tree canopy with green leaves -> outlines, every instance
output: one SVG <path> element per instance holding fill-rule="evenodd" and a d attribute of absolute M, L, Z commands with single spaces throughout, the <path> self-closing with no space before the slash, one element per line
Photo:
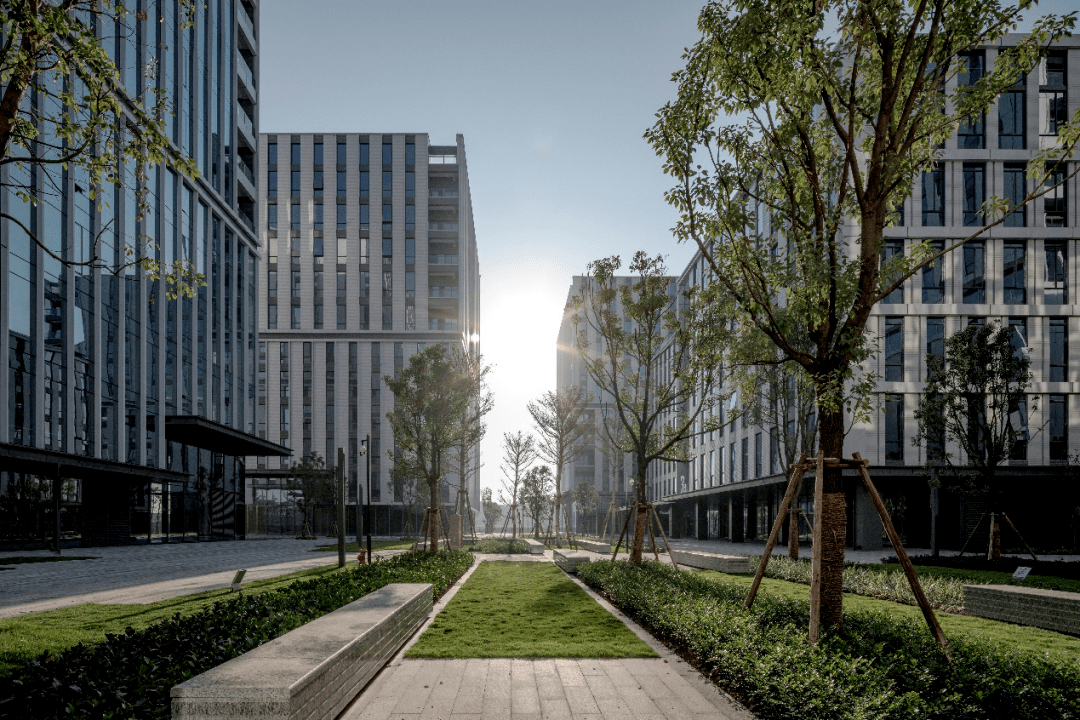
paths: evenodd
<path fill-rule="evenodd" d="M 1014 208 L 1001 198 L 989 198 L 982 208 L 984 222 L 938 251 L 926 242 L 897 257 L 884 258 L 883 232 L 895 219 L 917 176 L 935 165 L 944 142 L 964 123 L 986 111 L 1000 94 L 1037 66 L 1048 47 L 1074 27 L 1075 15 L 1035 19 L 1029 34 L 999 48 L 995 64 L 979 77 L 968 71 L 968 53 L 992 45 L 1015 28 L 1032 4 L 1009 5 L 993 0 L 775 0 L 725 0 L 708 4 L 699 17 L 700 40 L 684 53 L 685 67 L 674 74 L 677 97 L 659 110 L 656 124 L 645 133 L 675 183 L 665 196 L 679 213 L 675 238 L 697 245 L 714 278 L 708 294 L 734 322 L 731 350 L 735 363 L 798 363 L 815 385 L 820 447 L 828 458 L 843 458 L 846 418 L 865 419 L 872 411 L 873 374 L 855 374 L 874 351 L 866 330 L 872 308 L 927 263 L 1000 223 Z M 826 627 L 841 625 L 846 506 L 839 468 L 826 468 L 819 519 L 823 529 L 820 620 Z M 1072 155 L 1080 133 L 1076 117 L 1058 130 L 1057 143 L 1036 153 L 1028 164 L 1028 190 L 1020 205 L 1048 191 L 1062 176 L 1052 174 L 1057 160 Z"/>
<path fill-rule="evenodd" d="M 554 479 L 550 468 L 546 465 L 539 465 L 529 469 L 523 476 L 520 490 L 521 500 L 526 512 L 533 521 L 534 537 L 539 539 L 543 518 L 553 503 Z"/>
<path fill-rule="evenodd" d="M 72 172 L 89 186 L 82 190 L 101 207 L 110 205 L 106 189 L 134 182 L 140 220 L 146 215 L 148 199 L 147 169 L 152 166 L 169 167 L 190 178 L 198 175 L 194 161 L 183 155 L 169 139 L 165 122 L 173 110 L 167 94 L 158 88 L 155 48 L 144 51 L 145 63 L 133 76 L 123 78 L 107 45 L 135 39 L 139 23 L 153 28 L 162 22 L 115 0 L 16 0 L 0 3 L 0 85 L 0 166 L 10 170 L 1 186 L 29 207 L 44 202 L 53 202 L 64 194 L 64 173 Z M 103 226 L 87 247 L 77 247 L 70 253 L 49 238 L 39 235 L 16 205 L 9 203 L 1 215 L 58 263 L 117 272 L 137 264 L 153 279 L 166 277 L 169 295 L 191 294 L 205 281 L 188 260 L 166 266 L 152 249 L 153 238 L 144 233 L 145 246 L 124 245 L 122 251 L 102 242 L 102 236 L 116 228 Z M 185 0 L 167 12 L 185 14 L 188 26 L 197 10 L 192 0 Z"/>
<path fill-rule="evenodd" d="M 1026 460 L 1026 445 L 1031 436 L 1028 418 L 1037 408 L 1029 405 L 1027 393 L 1032 378 L 1029 359 L 1018 345 L 1015 330 L 999 323 L 970 325 L 945 340 L 945 358 L 927 355 L 928 379 L 915 414 L 920 430 L 912 442 L 926 448 L 927 463 L 942 486 L 964 496 L 985 501 L 990 512 L 1004 514 L 1012 494 L 1017 491 L 1015 481 L 1003 479 L 998 470 L 1005 461 L 1018 457 Z M 992 556 L 997 559 L 1001 555 L 1000 524 L 996 518 L 991 525 Z"/>
<path fill-rule="evenodd" d="M 555 515 L 555 533 L 558 538 L 560 531 L 560 512 L 563 504 L 559 500 L 563 495 L 562 479 L 563 469 L 579 449 L 580 444 L 587 441 L 594 430 L 588 410 L 589 397 L 579 387 L 568 387 L 544 393 L 538 400 L 529 402 L 527 408 L 534 422 L 538 438 L 536 445 L 537 455 L 555 467 L 554 479 L 556 496 Z"/>

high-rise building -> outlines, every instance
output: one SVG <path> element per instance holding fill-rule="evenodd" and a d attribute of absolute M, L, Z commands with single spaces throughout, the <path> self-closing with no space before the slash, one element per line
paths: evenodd
<path fill-rule="evenodd" d="M 944 354 L 944 339 L 970 324 L 995 321 L 1012 329 L 1016 346 L 1030 357 L 1033 377 L 1027 402 L 1013 415 L 1026 434 L 1000 472 L 1018 488 L 1009 515 L 1028 541 L 1039 547 L 1075 547 L 1080 540 L 1080 491 L 1068 477 L 1066 466 L 1080 451 L 1080 359 L 1069 339 L 1080 337 L 1077 294 L 1080 213 L 1075 179 L 1070 179 L 917 274 L 874 308 L 866 330 L 876 338 L 879 351 L 866 364 L 878 377 L 876 411 L 869 423 L 853 424 L 844 447 L 870 460 L 870 472 L 908 545 L 960 548 L 983 516 L 985 504 L 929 487 L 924 469 L 925 449 L 911 442 L 918 431 L 915 412 L 926 382 L 927 356 Z M 963 124 L 943 148 L 936 166 L 916 178 L 894 226 L 886 229 L 884 256 L 902 254 L 926 240 L 944 249 L 983 225 L 982 205 L 991 195 L 1017 201 L 1033 190 L 1026 168 L 1035 155 L 1056 145 L 1059 127 L 1080 107 L 1080 41 L 1072 37 L 1055 43 L 1039 66 L 998 99 L 984 115 Z M 659 462 L 650 468 L 649 493 L 672 536 L 762 541 L 769 533 L 787 482 L 779 455 L 778 428 L 730 418 L 742 407 L 736 397 L 733 406 L 714 408 L 721 427 L 693 434 L 687 463 Z M 862 550 L 882 547 L 881 522 L 854 472 L 844 471 L 848 499 L 848 544 Z M 952 83 L 976 83 L 1010 39 L 969 52 Z M 679 291 L 708 282 L 708 268 L 698 253 L 679 276 Z M 1075 170 L 1076 157 L 1059 157 L 1053 185 Z M 812 519 L 811 481 L 805 481 L 799 503 L 806 516 Z M 582 378 L 563 373 L 560 363 L 559 385 L 585 384 Z M 598 491 L 607 480 L 596 473 Z M 570 472 L 579 474 L 580 460 Z"/>
<path fill-rule="evenodd" d="M 62 193 L 47 192 L 41 172 L 26 171 L 20 180 L 37 184 L 42 201 L 33 207 L 9 190 L 0 194 L 4 211 L 20 219 L 49 248 L 67 261 L 89 258 L 93 241 L 98 237 L 105 269 L 57 263 L 13 222 L 3 220 L 0 254 L 0 352 L 9 364 L 0 381 L 0 491 L 0 542 L 21 545 L 48 540 L 58 529 L 67 543 L 98 544 L 243 538 L 244 456 L 289 452 L 255 437 L 255 374 L 258 241 L 254 231 L 258 55 L 256 0 L 208 0 L 194 4 L 190 24 L 176 2 L 148 0 L 122 22 L 99 16 L 93 26 L 121 72 L 121 81 L 128 96 L 143 97 L 155 89 L 166 94 L 173 108 L 165 129 L 177 149 L 194 161 L 199 176 L 190 178 L 161 167 L 151 167 L 142 181 L 133 167 L 123 168 L 121 184 L 106 185 L 93 200 L 89 180 L 77 167 L 62 171 Z M 149 281 L 138 267 L 124 267 L 127 260 L 147 251 L 163 262 L 190 261 L 207 282 L 190 298 L 167 300 L 165 280 Z M 6 164 L 7 181 L 18 169 Z M 145 212 L 137 206 L 145 190 Z"/>
<path fill-rule="evenodd" d="M 367 462 L 370 458 L 372 521 L 375 534 L 401 533 L 406 527 L 411 501 L 408 485 L 394 479 L 388 453 L 395 440 L 386 415 L 395 400 L 382 378 L 400 373 L 413 355 L 434 342 L 479 353 L 479 269 L 463 136 L 453 146 L 430 145 L 427 134 L 347 134 L 261 134 L 259 233 L 267 250 L 258 299 L 259 315 L 257 435 L 292 448 L 294 461 L 319 455 L 328 467 L 336 467 L 339 447 L 344 451 L 350 504 L 367 500 Z M 269 458 L 249 473 L 249 527 L 266 533 L 293 532 L 300 527 L 288 481 L 290 461 Z M 467 484 L 470 505 L 480 507 L 477 450 Z M 459 482 L 456 472 L 448 474 L 443 501 L 454 503 Z M 328 527 L 332 519 L 315 517 L 316 525 Z M 360 452 L 370 437 L 370 455 Z"/>

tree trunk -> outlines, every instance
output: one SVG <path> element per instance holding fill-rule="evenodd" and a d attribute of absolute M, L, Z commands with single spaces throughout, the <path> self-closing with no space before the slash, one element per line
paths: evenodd
<path fill-rule="evenodd" d="M 843 568 L 846 539 L 846 503 L 842 481 L 841 468 L 825 466 L 823 476 L 822 508 L 816 508 L 815 524 L 821 523 L 822 548 L 813 547 L 813 553 L 820 553 L 821 561 L 820 622 L 823 627 L 836 628 L 842 626 L 842 600 Z M 826 408 L 819 402 L 818 412 L 821 448 L 826 458 L 843 458 L 844 428 L 842 408 Z"/>
<path fill-rule="evenodd" d="M 512 528 L 512 540 L 516 540 L 517 534 L 517 511 L 516 498 L 515 498 L 510 508 Z"/>
<path fill-rule="evenodd" d="M 989 559 L 994 560 L 1000 560 L 1002 552 L 1001 543 L 1001 525 L 998 513 L 991 513 L 992 520 L 991 525 L 991 538 Z"/>
<path fill-rule="evenodd" d="M 432 553 L 438 551 L 439 537 L 439 518 L 438 507 L 439 503 L 438 490 L 438 480 L 429 483 L 431 495 L 429 513 L 430 517 L 429 524 L 429 529 L 431 532 L 431 542 L 429 548 Z"/>
<path fill-rule="evenodd" d="M 634 520 L 634 528 L 630 562 L 635 565 L 641 565 L 643 558 L 644 538 L 646 533 L 647 515 L 643 507 L 646 501 L 645 494 L 645 479 L 646 475 L 645 468 L 639 466 L 636 481 L 637 510 Z"/>

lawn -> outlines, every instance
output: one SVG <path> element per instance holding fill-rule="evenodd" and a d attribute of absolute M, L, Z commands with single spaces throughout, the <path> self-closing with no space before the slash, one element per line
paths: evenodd
<path fill-rule="evenodd" d="M 383 550 L 407 550 L 411 549 L 415 541 L 413 538 L 401 538 L 403 539 L 383 540 L 372 540 L 372 552 Z M 347 542 L 346 547 L 346 553 L 357 553 L 362 549 L 366 550 L 367 546 L 366 541 L 362 541 L 359 545 L 355 542 Z M 330 552 L 338 552 L 338 545 L 336 543 L 332 544 L 317 546 L 313 551 Z"/>
<path fill-rule="evenodd" d="M 465 658 L 605 658 L 656 657 L 655 653 L 619 620 L 602 607 L 553 564 L 536 562 L 486 561 L 482 562 L 406 655 L 410 657 Z"/>
<path fill-rule="evenodd" d="M 1056 659 L 1080 664 L 1080 638 L 1032 627 L 1015 625 L 976 617 L 937 612 L 938 621 L 947 635 L 963 634 L 972 638 L 993 640 L 1005 643 L 1013 650 L 1047 655 Z M 898 619 L 913 619 L 923 623 L 921 611 L 916 607 L 883 600 L 844 593 L 844 611 L 869 610 L 883 613 Z M 809 597 L 809 587 L 803 584 L 768 578 L 763 578 L 761 591 L 789 599 L 807 601 Z M 725 574 L 713 571 L 702 571 L 703 575 L 741 585 L 748 589 L 753 579 L 750 575 Z"/>
<path fill-rule="evenodd" d="M 0 676 L 6 676 L 18 665 L 47 651 L 55 654 L 81 643 L 93 644 L 103 642 L 107 634 L 120 634 L 128 627 L 138 630 L 177 613 L 187 616 L 231 594 L 227 588 L 178 597 L 149 604 L 126 604 L 104 605 L 90 603 L 0 620 Z M 257 595 L 290 585 L 298 580 L 309 579 L 347 570 L 332 566 L 312 569 L 243 584 L 243 592 L 248 595 Z M 355 571 L 355 563 L 350 568 Z"/>
<path fill-rule="evenodd" d="M 1002 584 L 1074 592 L 1080 592 L 1080 580 L 1046 575 L 1029 574 L 1024 582 L 1013 582 L 1011 572 L 922 565 L 916 565 L 915 569 L 918 576 L 943 577 L 959 579 L 969 584 Z M 898 565 L 887 564 L 868 566 L 875 569 L 900 571 Z"/>

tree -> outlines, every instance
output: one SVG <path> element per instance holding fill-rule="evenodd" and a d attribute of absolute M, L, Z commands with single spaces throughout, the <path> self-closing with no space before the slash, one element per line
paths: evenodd
<path fill-rule="evenodd" d="M 499 503 L 493 499 L 493 489 L 484 487 L 481 492 L 482 509 L 485 520 L 485 528 L 487 533 L 493 533 L 498 521 L 502 516 L 502 509 Z"/>
<path fill-rule="evenodd" d="M 533 519 L 534 535 L 536 539 L 540 539 L 540 531 L 543 518 L 548 511 L 553 501 L 552 492 L 554 488 L 553 476 L 550 468 L 544 464 L 529 469 L 523 476 L 521 490 L 521 499 L 526 512 Z"/>
<path fill-rule="evenodd" d="M 873 352 L 865 330 L 872 307 L 926 264 L 999 223 L 1014 209 L 1052 189 L 1050 158 L 1069 157 L 1077 144 L 1078 121 L 1060 129 L 1056 146 L 1038 153 L 1029 164 L 1029 191 L 1016 207 L 993 197 L 982 206 L 986 223 L 939 251 L 926 242 L 907 255 L 884 259 L 882 238 L 919 173 L 931 169 L 946 138 L 962 124 L 981 116 L 999 94 L 1035 66 L 1046 47 L 1073 27 L 1075 16 L 1041 18 L 1015 47 L 1002 47 L 993 69 L 978 78 L 966 67 L 964 52 L 995 43 L 1015 26 L 1028 3 L 1007 7 L 998 2 L 884 2 L 880 0 L 781 1 L 725 0 L 708 4 L 698 18 L 702 38 L 683 55 L 687 65 L 674 75 L 678 97 L 664 106 L 646 136 L 675 182 L 666 197 L 681 215 L 674 230 L 677 240 L 694 242 L 714 276 L 711 295 L 733 321 L 733 344 L 779 348 L 783 360 L 799 364 L 815 385 L 820 448 L 828 458 L 843 458 L 846 412 L 861 420 L 869 417 L 873 376 L 854 372 Z M 846 515 L 840 468 L 827 467 L 824 478 L 824 497 L 815 522 L 823 530 L 819 621 L 827 627 L 842 624 L 842 579 Z M 966 81 L 949 87 L 945 82 L 962 70 Z M 773 352 L 762 352 L 760 363 L 775 364 Z M 794 339 L 806 337 L 808 350 Z"/>
<path fill-rule="evenodd" d="M 317 453 L 313 452 L 292 465 L 285 486 L 292 496 L 303 518 L 301 537 L 314 537 L 313 525 L 314 521 L 313 512 L 316 507 L 329 505 L 333 506 L 336 518 L 337 486 L 333 471 L 326 468 L 324 459 Z"/>
<path fill-rule="evenodd" d="M 23 209 L 12 203 L 1 214 L 55 261 L 65 265 L 95 268 L 117 273 L 138 264 L 151 279 L 167 278 L 167 296 L 192 295 L 205 281 L 188 259 L 167 266 L 157 259 L 152 237 L 143 235 L 144 247 L 124 246 L 122 252 L 108 243 L 102 248 L 102 235 L 116 230 L 107 226 L 90 242 L 68 254 L 55 238 L 37 235 L 29 220 L 29 207 L 43 202 L 52 203 L 65 192 L 64 172 L 72 172 L 91 200 L 108 207 L 111 190 L 134 182 L 138 207 L 137 220 L 142 220 L 148 205 L 147 168 L 164 165 L 190 178 L 198 175 L 194 162 L 180 153 L 170 141 L 165 121 L 172 111 L 167 92 L 157 90 L 158 69 L 152 50 L 143 51 L 150 57 L 146 65 L 122 79 L 116 64 L 101 40 L 127 42 L 133 51 L 138 24 L 154 29 L 164 18 L 149 18 L 114 0 L 14 0 L 0 6 L 3 43 L 0 58 L 0 166 L 9 168 L 8 179 L 1 184 L 27 205 Z M 181 0 L 188 28 L 198 9 L 193 0 Z M 140 98 L 136 74 L 149 86 Z"/>
<path fill-rule="evenodd" d="M 544 393 L 539 399 L 528 403 L 528 410 L 534 422 L 539 438 L 537 445 L 538 455 L 555 467 L 555 488 L 556 498 L 554 512 L 556 542 L 560 532 L 560 514 L 562 494 L 562 473 L 564 465 L 571 460 L 581 442 L 590 436 L 592 430 L 590 417 L 586 414 L 589 399 L 580 388 L 570 387 Z"/>
<path fill-rule="evenodd" d="M 512 538 L 516 539 L 517 535 L 518 505 L 522 482 L 527 471 L 537 457 L 536 445 L 533 437 L 520 431 L 513 434 L 504 432 L 503 439 L 503 464 L 501 468 L 504 476 L 503 483 L 504 488 L 510 497 L 510 508 L 512 527 Z"/>
<path fill-rule="evenodd" d="M 625 433 L 625 450 L 633 454 L 636 504 L 646 505 L 647 468 L 654 460 L 687 461 L 686 443 L 702 413 L 713 402 L 711 393 L 722 347 L 712 329 L 723 322 L 708 306 L 697 303 L 694 291 L 685 297 L 686 307 L 678 313 L 661 257 L 651 258 L 638 251 L 628 269 L 636 276 L 630 284 L 616 282 L 615 273 L 622 264 L 617 256 L 590 262 L 588 276 L 573 304 L 575 309 L 576 343 L 588 374 L 613 405 L 614 417 Z M 631 562 L 641 564 L 648 515 L 643 511 L 637 512 L 631 549 Z M 590 338 L 598 338 L 595 353 L 589 351 L 594 347 Z"/>
<path fill-rule="evenodd" d="M 1016 491 L 1015 482 L 1003 479 L 997 472 L 1001 464 L 1010 459 L 1025 458 L 1029 438 L 1027 391 L 1031 381 L 1030 361 L 1019 346 L 1013 328 L 994 323 L 970 325 L 945 341 L 945 360 L 931 354 L 927 356 L 929 378 L 915 414 L 921 430 L 912 442 L 927 449 L 927 461 L 941 485 L 965 497 L 983 499 L 992 515 L 991 530 L 992 559 L 999 559 L 1001 554 L 1001 517 L 1005 517 L 1011 493 Z"/>
<path fill-rule="evenodd" d="M 458 478 L 458 484 L 455 502 L 456 511 L 462 519 L 463 532 L 468 525 L 467 519 L 475 526 L 472 503 L 477 498 L 469 498 L 466 503 L 468 481 L 478 473 L 481 465 L 471 457 L 486 433 L 487 427 L 484 419 L 494 406 L 493 396 L 488 387 L 486 379 L 492 367 L 483 363 L 482 358 L 463 351 L 454 356 L 459 363 L 462 372 L 471 384 L 472 397 L 463 414 L 461 421 L 461 429 L 455 447 L 453 462 Z"/>
<path fill-rule="evenodd" d="M 438 549 L 440 488 L 451 452 L 464 432 L 462 421 L 475 394 L 474 379 L 462 370 L 462 363 L 445 350 L 441 344 L 435 344 L 411 357 L 408 365 L 398 377 L 384 376 L 384 381 L 394 394 L 394 409 L 386 414 L 394 433 L 395 449 L 389 452 L 395 467 L 408 476 L 413 476 L 426 483 L 429 492 L 428 523 L 429 549 L 433 552 Z"/>
<path fill-rule="evenodd" d="M 599 497 L 594 484 L 591 481 L 586 480 L 577 482 L 574 488 L 573 493 L 573 497 L 576 504 L 579 517 L 586 517 L 593 516 L 594 533 L 595 531 L 595 516 L 592 515 L 596 511 Z"/>

